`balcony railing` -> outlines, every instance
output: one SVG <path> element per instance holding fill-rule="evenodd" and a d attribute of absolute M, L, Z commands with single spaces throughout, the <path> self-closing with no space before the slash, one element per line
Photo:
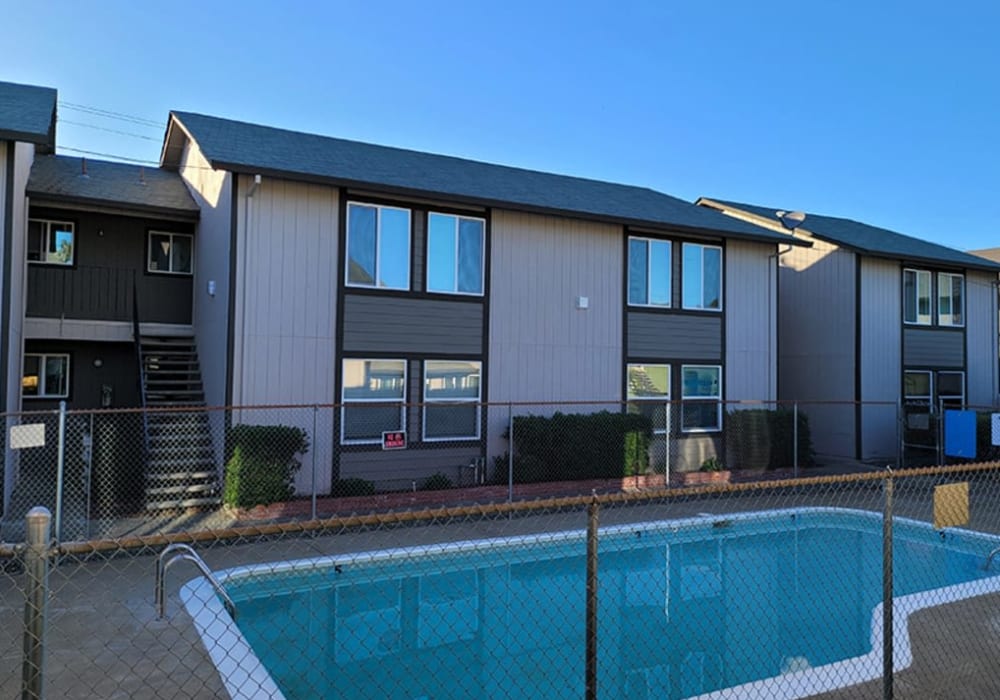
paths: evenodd
<path fill-rule="evenodd" d="M 87 319 L 110 321 L 132 321 L 135 269 L 86 266 L 66 267 L 47 265 L 29 265 L 28 275 L 26 315 L 32 317 Z"/>

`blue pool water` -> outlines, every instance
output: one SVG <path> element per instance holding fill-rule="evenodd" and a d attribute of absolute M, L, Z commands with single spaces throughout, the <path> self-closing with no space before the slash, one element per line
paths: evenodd
<path fill-rule="evenodd" d="M 351 700 L 366 698 L 433 699 L 508 697 L 575 700 L 584 696 L 585 548 L 582 532 L 349 556 L 251 567 L 224 573 L 225 585 L 238 610 L 238 629 L 223 628 L 221 605 L 196 580 L 183 592 L 208 649 L 225 649 L 214 656 L 233 697 L 263 696 L 261 676 L 276 685 L 288 700 L 323 698 Z M 739 696 L 777 697 L 857 682 L 873 668 L 842 662 L 872 655 L 873 613 L 881 598 L 881 519 L 868 513 L 835 509 L 807 509 L 650 523 L 602 530 L 599 552 L 599 696 L 641 700 L 687 698 L 735 686 L 746 686 Z M 997 540 L 962 530 L 935 531 L 923 524 L 897 520 L 894 545 L 895 596 L 939 591 L 987 577 L 981 563 Z M 917 607 L 944 602 L 945 596 L 923 595 Z M 820 667 L 833 671 L 825 677 L 812 672 Z"/>

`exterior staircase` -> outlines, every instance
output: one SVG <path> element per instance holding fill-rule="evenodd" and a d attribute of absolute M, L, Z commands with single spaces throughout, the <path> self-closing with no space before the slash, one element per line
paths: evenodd
<path fill-rule="evenodd" d="M 181 509 L 220 505 L 221 493 L 210 419 L 207 412 L 195 340 L 189 336 L 141 336 L 140 343 L 144 403 L 146 407 L 145 424 L 147 455 L 145 498 L 147 510 Z"/>

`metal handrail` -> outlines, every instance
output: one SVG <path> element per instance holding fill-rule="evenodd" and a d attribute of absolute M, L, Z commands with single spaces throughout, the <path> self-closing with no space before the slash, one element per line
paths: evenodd
<path fill-rule="evenodd" d="M 145 372 L 144 360 L 141 341 L 141 329 L 139 317 L 137 283 L 133 274 L 132 315 L 133 341 L 138 365 L 138 373 L 140 404 L 142 409 L 143 435 L 143 465 L 148 464 L 150 450 L 149 443 L 149 424 L 147 406 Z"/>
<path fill-rule="evenodd" d="M 222 585 L 198 554 L 188 544 L 176 543 L 168 546 L 160 554 L 157 560 L 155 580 L 155 602 L 157 610 L 157 619 L 162 620 L 165 615 L 165 596 L 164 587 L 166 571 L 174 562 L 182 559 L 194 563 L 202 575 L 210 584 L 222 601 L 226 610 L 234 622 L 236 618 L 236 609 L 235 604 Z"/>
<path fill-rule="evenodd" d="M 992 561 L 1000 552 L 1000 546 L 998 546 L 989 553 L 983 566 L 983 570 L 988 570 Z"/>

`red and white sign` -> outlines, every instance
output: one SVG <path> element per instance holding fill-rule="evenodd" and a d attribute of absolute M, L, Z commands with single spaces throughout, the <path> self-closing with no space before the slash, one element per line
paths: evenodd
<path fill-rule="evenodd" d="M 406 449 L 406 435 L 405 431 L 386 431 L 382 433 L 382 449 L 387 450 Z"/>

